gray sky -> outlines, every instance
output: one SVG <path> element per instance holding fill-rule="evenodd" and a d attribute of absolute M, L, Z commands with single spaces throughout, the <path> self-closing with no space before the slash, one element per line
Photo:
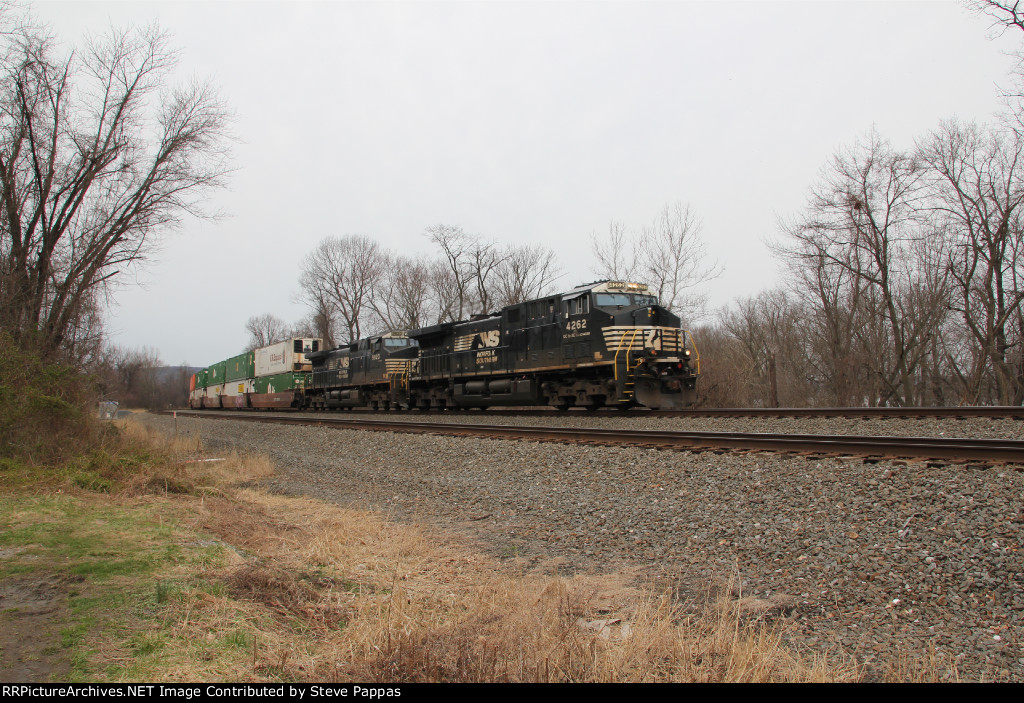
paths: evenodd
<path fill-rule="evenodd" d="M 764 242 L 777 234 L 777 218 L 799 213 L 822 166 L 836 149 L 850 144 L 874 125 L 898 147 L 910 146 L 946 118 L 988 120 L 999 107 L 997 93 L 1024 35 L 1011 33 L 992 40 L 988 22 L 953 2 L 704 2 L 379 2 L 43 2 L 35 10 L 71 46 L 87 31 L 159 21 L 180 48 L 181 75 L 211 78 L 237 115 L 234 177 L 210 205 L 228 216 L 217 222 L 187 221 L 137 277 L 143 286 L 120 289 L 107 328 L 114 343 L 155 348 L 166 363 L 209 364 L 242 351 L 248 317 L 269 312 L 291 322 L 305 314 L 296 300 L 299 261 L 326 235 L 361 233 L 404 253 L 433 254 L 421 232 L 431 224 L 453 224 L 502 242 L 541 243 L 554 248 L 565 271 L 560 288 L 593 279 L 589 237 L 615 220 L 640 228 L 672 201 L 688 202 L 701 219 L 708 249 L 725 271 L 708 289 L 716 306 L 776 284 L 779 275 Z"/>

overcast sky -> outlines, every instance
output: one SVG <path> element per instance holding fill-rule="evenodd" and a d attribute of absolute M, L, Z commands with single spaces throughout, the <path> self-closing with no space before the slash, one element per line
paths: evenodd
<path fill-rule="evenodd" d="M 108 27 L 160 22 L 179 46 L 182 75 L 211 78 L 236 114 L 235 172 L 228 190 L 217 194 L 211 206 L 228 216 L 217 222 L 187 221 L 137 277 L 143 286 L 120 289 L 107 326 L 113 343 L 156 348 L 164 362 L 206 365 L 240 352 L 246 342 L 245 321 L 267 311 L 291 322 L 306 312 L 296 301 L 299 262 L 325 235 L 363 233 L 402 253 L 433 254 L 422 232 L 442 222 L 503 242 L 541 243 L 554 248 L 564 269 L 561 289 L 594 279 L 589 238 L 615 220 L 640 228 L 670 202 L 687 202 L 701 219 L 709 251 L 725 271 L 708 289 L 716 306 L 780 282 L 764 241 L 778 234 L 777 219 L 798 213 L 829 155 L 875 127 L 898 147 L 908 147 L 947 118 L 989 120 L 999 106 L 996 84 L 1004 84 L 1022 33 L 993 38 L 988 21 L 954 2 L 704 2 L 122 2 L 43 2 L 35 10 L 69 46 Z"/>

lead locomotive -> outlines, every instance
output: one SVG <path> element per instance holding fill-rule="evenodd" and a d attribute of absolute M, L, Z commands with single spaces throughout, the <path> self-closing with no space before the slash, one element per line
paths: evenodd
<path fill-rule="evenodd" d="M 307 354 L 313 372 L 306 389 L 305 404 L 317 410 L 368 406 L 377 409 L 437 409 L 500 406 L 549 405 L 563 410 L 574 405 L 593 409 L 604 405 L 625 408 L 641 405 L 656 409 L 678 408 L 694 404 L 699 366 L 695 348 L 680 329 L 680 319 L 661 307 L 643 284 L 602 280 L 563 293 L 505 307 L 499 312 L 464 322 L 446 323 L 402 333 L 394 332 L 333 349 Z"/>

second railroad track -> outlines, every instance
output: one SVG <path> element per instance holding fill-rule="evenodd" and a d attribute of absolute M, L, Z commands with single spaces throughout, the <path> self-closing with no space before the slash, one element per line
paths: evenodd
<path fill-rule="evenodd" d="M 810 456 L 851 456 L 871 460 L 899 459 L 932 460 L 978 464 L 1024 464 L 1024 440 L 997 439 L 758 433 L 521 426 L 468 423 L 464 424 L 298 416 L 293 417 L 252 413 L 177 411 L 183 416 L 386 432 L 483 437 L 544 442 L 597 444 L 612 446 L 635 446 L 662 449 L 699 451 L 764 451 L 802 454 Z"/>

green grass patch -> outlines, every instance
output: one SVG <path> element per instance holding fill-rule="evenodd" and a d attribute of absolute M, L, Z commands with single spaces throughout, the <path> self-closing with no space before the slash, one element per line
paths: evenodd
<path fill-rule="evenodd" d="M 61 651 L 70 665 L 69 681 L 144 680 L 161 669 L 161 654 L 171 640 L 161 630 L 170 612 L 192 593 L 224 593 L 224 586 L 188 574 L 223 562 L 226 552 L 220 544 L 175 526 L 183 508 L 170 501 L 120 501 L 97 493 L 42 495 L 18 491 L 0 497 L 0 574 L 3 578 L 51 584 L 62 607 L 53 627 L 53 642 L 45 648 L 47 652 Z M 113 646 L 119 649 L 123 665 L 98 664 L 101 650 Z M 231 633 L 225 636 L 225 649 L 238 649 L 244 637 Z M 14 613 L 0 613 L 1 628 Z"/>

